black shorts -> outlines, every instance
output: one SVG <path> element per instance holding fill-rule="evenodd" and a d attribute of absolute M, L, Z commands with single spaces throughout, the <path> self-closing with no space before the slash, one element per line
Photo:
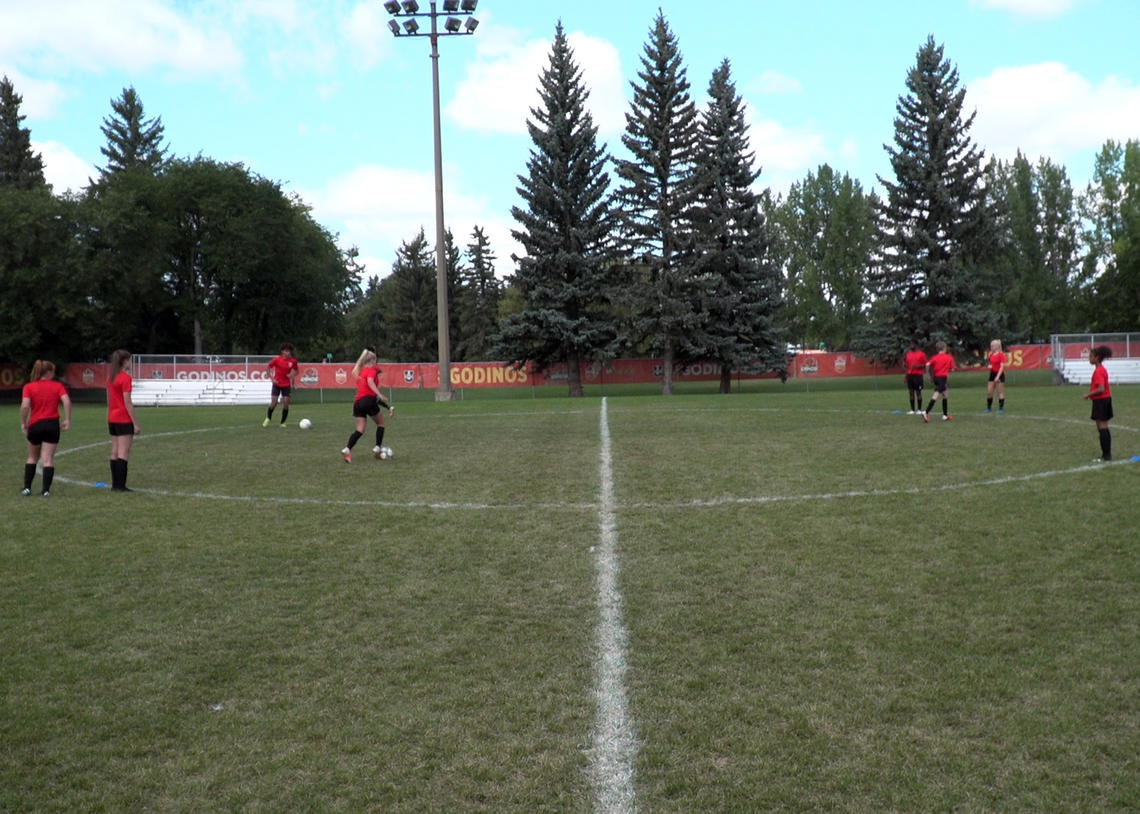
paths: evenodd
<path fill-rule="evenodd" d="M 61 427 L 59 419 L 45 419 L 36 422 L 28 427 L 27 434 L 27 442 L 37 446 L 45 443 L 54 444 L 58 444 L 61 436 Z"/>
<path fill-rule="evenodd" d="M 134 425 L 130 422 L 123 422 L 121 423 L 113 422 L 108 423 L 109 434 L 114 437 L 117 436 L 134 436 Z"/>
<path fill-rule="evenodd" d="M 1092 400 L 1091 420 L 1098 421 L 1109 421 L 1114 417 L 1111 397 Z"/>
<path fill-rule="evenodd" d="M 933 386 L 936 392 L 940 394 L 945 394 L 948 387 L 948 377 L 944 376 L 936 376 L 932 378 Z"/>
<path fill-rule="evenodd" d="M 908 390 L 913 391 L 921 391 L 924 386 L 924 374 L 919 374 L 907 373 L 905 379 Z"/>
<path fill-rule="evenodd" d="M 291 390 L 293 388 L 289 385 L 282 386 L 275 383 L 272 386 L 272 390 L 271 394 L 273 398 L 279 396 L 287 398 L 291 397 Z"/>
<path fill-rule="evenodd" d="M 356 400 L 353 405 L 353 417 L 371 417 L 377 415 L 380 411 L 380 407 L 376 396 L 369 395 L 363 396 Z"/>
<path fill-rule="evenodd" d="M 1004 383 L 1006 379 L 1003 371 L 999 377 L 996 371 L 991 370 L 989 373 L 989 382 L 1000 381 L 998 382 Z"/>

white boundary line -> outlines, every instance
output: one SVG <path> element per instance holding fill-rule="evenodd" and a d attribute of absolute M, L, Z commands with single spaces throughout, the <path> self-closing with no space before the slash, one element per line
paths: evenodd
<path fill-rule="evenodd" d="M 617 534 L 610 433 L 607 415 L 607 401 L 602 398 L 600 415 L 599 507 L 600 540 L 595 549 L 598 603 L 600 614 L 596 632 L 595 696 L 598 703 L 591 760 L 591 774 L 593 778 L 595 810 L 604 814 L 625 814 L 637 811 L 633 777 L 637 746 L 628 710 L 625 686 L 625 675 L 627 668 L 627 633 L 623 621 L 621 593 L 618 584 Z"/>

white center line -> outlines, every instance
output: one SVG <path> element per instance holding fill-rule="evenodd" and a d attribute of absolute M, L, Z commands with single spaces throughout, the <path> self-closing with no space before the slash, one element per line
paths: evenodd
<path fill-rule="evenodd" d="M 617 532 L 610 435 L 607 413 L 607 401 L 602 398 L 600 417 L 600 498 L 599 505 L 600 539 L 595 549 L 598 601 L 600 616 L 596 635 L 597 659 L 595 671 L 597 712 L 591 761 L 596 812 L 630 814 L 637 811 L 633 779 L 637 746 L 628 712 L 625 685 L 627 665 L 627 635 L 622 616 L 622 605 L 618 582 Z"/>

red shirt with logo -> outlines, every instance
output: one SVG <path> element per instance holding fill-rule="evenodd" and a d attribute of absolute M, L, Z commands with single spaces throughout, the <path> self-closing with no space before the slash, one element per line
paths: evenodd
<path fill-rule="evenodd" d="M 42 379 L 25 384 L 22 390 L 22 398 L 29 399 L 31 408 L 28 422 L 29 426 L 39 421 L 60 418 L 59 407 L 60 400 L 67 395 L 67 390 L 60 381 L 53 379 Z"/>
<path fill-rule="evenodd" d="M 379 382 L 380 370 L 378 366 L 372 367 L 365 367 L 361 372 L 357 380 L 355 400 L 365 396 L 375 396 L 376 394 L 369 385 L 369 381 L 375 381 L 379 388 Z"/>
<path fill-rule="evenodd" d="M 925 369 L 928 359 L 924 351 L 919 349 L 906 352 L 904 359 L 904 364 L 908 374 L 921 375 L 925 372 Z"/>
<path fill-rule="evenodd" d="M 1090 393 L 1098 387 L 1102 385 L 1104 389 L 1103 392 L 1090 397 L 1093 401 L 1112 397 L 1109 385 L 1109 379 L 1107 369 L 1101 364 L 1097 364 L 1094 368 L 1090 384 Z"/>
<path fill-rule="evenodd" d="M 132 391 L 132 377 L 124 371 L 120 371 L 114 378 L 107 388 L 108 408 L 108 422 L 117 424 L 126 423 L 133 423 L 132 419 L 125 406 L 124 394 Z"/>
<path fill-rule="evenodd" d="M 947 377 L 949 372 L 956 369 L 953 357 L 947 352 L 943 351 L 936 354 L 930 359 L 929 364 L 932 376 L 937 377 Z"/>
<path fill-rule="evenodd" d="M 299 365 L 295 357 L 291 356 L 287 358 L 279 355 L 273 359 L 268 363 L 268 368 L 272 371 L 274 383 L 281 387 L 291 386 L 290 372 L 299 370 Z"/>
<path fill-rule="evenodd" d="M 1004 353 L 999 351 L 990 355 L 989 362 L 990 370 L 995 373 L 999 372 L 1006 361 L 1006 357 Z"/>

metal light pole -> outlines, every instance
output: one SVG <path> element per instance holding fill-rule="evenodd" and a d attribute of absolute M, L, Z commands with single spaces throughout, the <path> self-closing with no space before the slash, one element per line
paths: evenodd
<path fill-rule="evenodd" d="M 443 196 L 441 125 L 440 120 L 439 63 L 438 40 L 440 36 L 460 36 L 473 34 L 479 22 L 469 15 L 465 22 L 452 14 L 457 13 L 470 14 L 475 11 L 478 0 L 443 0 L 443 11 L 438 13 L 435 0 L 431 0 L 429 12 L 420 12 L 418 0 L 388 0 L 383 6 L 395 18 L 406 18 L 402 25 L 394 19 L 389 21 L 389 28 L 396 37 L 429 36 L 431 45 L 433 103 L 436 239 L 437 331 L 439 371 L 439 384 L 436 394 L 436 401 L 451 401 L 454 397 L 450 377 L 450 340 Z M 430 32 L 421 32 L 417 18 L 430 17 Z M 445 16 L 443 31 L 438 30 L 440 16 Z"/>

